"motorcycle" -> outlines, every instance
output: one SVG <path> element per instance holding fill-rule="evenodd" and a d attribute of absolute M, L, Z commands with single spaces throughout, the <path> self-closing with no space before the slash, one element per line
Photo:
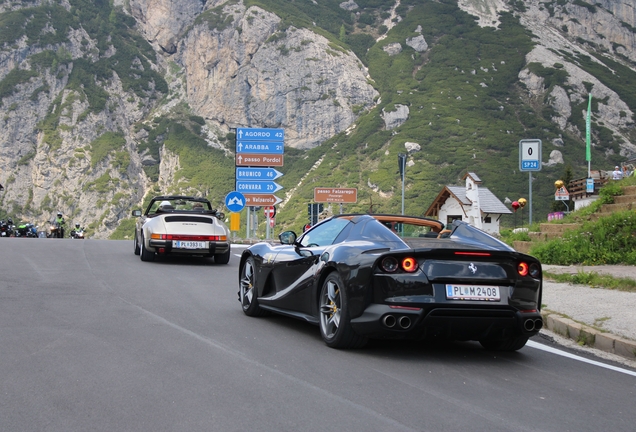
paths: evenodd
<path fill-rule="evenodd" d="M 14 235 L 14 228 L 13 221 L 10 219 L 6 220 L 8 221 L 0 220 L 0 237 L 10 237 Z"/>
<path fill-rule="evenodd" d="M 31 223 L 25 223 L 27 224 L 22 224 L 18 226 L 15 232 L 15 236 L 18 237 L 25 237 L 36 238 L 38 237 L 37 226 Z"/>
<path fill-rule="evenodd" d="M 50 221 L 49 234 L 46 236 L 49 238 L 63 238 L 64 231 L 64 227 L 58 222 L 56 221 L 52 221 L 51 223 Z"/>
<path fill-rule="evenodd" d="M 80 228 L 79 225 L 76 225 L 75 229 L 72 230 L 70 234 L 71 238 L 74 239 L 84 239 L 85 237 L 84 232 L 84 228 Z"/>

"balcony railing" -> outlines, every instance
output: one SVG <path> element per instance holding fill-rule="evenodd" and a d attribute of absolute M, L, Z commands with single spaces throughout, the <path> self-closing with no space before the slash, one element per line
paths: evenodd
<path fill-rule="evenodd" d="M 571 200 L 575 200 L 584 198 L 595 195 L 598 195 L 600 188 L 609 181 L 611 173 L 604 171 L 591 171 L 591 175 L 594 180 L 594 191 L 591 193 L 587 191 L 587 178 L 576 179 L 570 181 L 568 188 L 569 195 Z"/>

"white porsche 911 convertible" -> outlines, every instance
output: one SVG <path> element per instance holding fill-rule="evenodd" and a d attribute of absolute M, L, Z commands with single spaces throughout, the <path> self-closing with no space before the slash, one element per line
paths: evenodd
<path fill-rule="evenodd" d="M 187 196 L 158 196 L 153 198 L 144 213 L 139 210 L 133 210 L 132 215 L 139 218 L 136 223 L 134 238 L 134 254 L 139 255 L 142 261 L 153 261 L 156 255 L 194 255 L 212 257 L 217 264 L 228 264 L 230 257 L 230 231 L 223 221 L 225 217 L 223 213 L 212 208 L 210 201 L 206 199 Z"/>

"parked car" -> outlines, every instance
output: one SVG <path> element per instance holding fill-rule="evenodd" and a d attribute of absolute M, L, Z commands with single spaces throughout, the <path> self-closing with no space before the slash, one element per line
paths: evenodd
<path fill-rule="evenodd" d="M 363 346 L 369 338 L 477 340 L 485 349 L 511 351 L 521 349 L 530 337 L 538 333 L 543 324 L 541 314 L 542 267 L 539 261 L 531 256 L 520 253 L 488 234 L 464 222 L 455 221 L 449 233 L 438 220 L 398 215 L 353 214 L 332 216 L 298 236 L 292 230 L 279 234 L 280 244 L 262 242 L 251 246 L 243 252 L 239 266 L 239 299 L 244 313 L 249 316 L 262 316 L 272 311 L 319 325 L 322 338 L 328 346 L 336 348 L 354 348 Z"/>
<path fill-rule="evenodd" d="M 153 261 L 156 255 L 195 255 L 213 257 L 215 262 L 221 264 L 227 264 L 230 259 L 230 232 L 224 221 L 225 215 L 213 208 L 208 199 L 186 196 L 158 196 L 152 199 L 144 213 L 139 210 L 133 210 L 132 215 L 139 218 L 136 223 L 134 238 L 134 254 L 139 255 L 142 261 Z"/>

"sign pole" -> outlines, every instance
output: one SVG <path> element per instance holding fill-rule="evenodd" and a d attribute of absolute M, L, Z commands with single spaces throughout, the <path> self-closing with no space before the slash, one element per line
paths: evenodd
<path fill-rule="evenodd" d="M 525 139 L 519 141 L 519 168 L 521 172 L 527 171 L 529 175 L 529 225 L 532 225 L 532 171 L 541 171 L 542 155 L 542 143 L 540 139 Z"/>
<path fill-rule="evenodd" d="M 251 217 L 250 206 L 248 206 L 247 209 L 247 222 L 246 235 L 246 239 L 249 239 L 250 237 L 250 232 L 251 222 Z"/>
<path fill-rule="evenodd" d="M 405 184 L 405 176 L 406 158 L 406 154 L 400 153 L 398 154 L 399 170 L 402 182 L 402 187 L 401 210 L 401 214 L 404 215 L 404 206 Z"/>
<path fill-rule="evenodd" d="M 532 222 L 532 173 L 531 171 L 527 174 L 529 174 L 529 198 L 528 202 L 529 208 L 529 227 L 531 226 Z"/>

